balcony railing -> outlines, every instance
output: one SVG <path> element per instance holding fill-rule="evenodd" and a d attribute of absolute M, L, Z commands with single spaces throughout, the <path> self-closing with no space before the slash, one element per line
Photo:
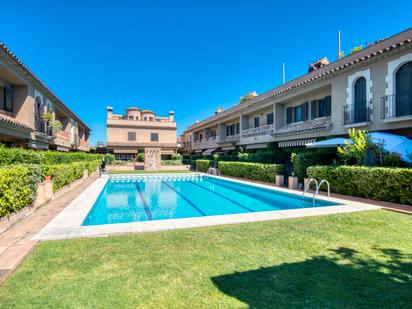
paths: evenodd
<path fill-rule="evenodd" d="M 371 120 L 372 108 L 372 101 L 370 100 L 368 101 L 362 102 L 358 104 L 354 104 L 348 105 L 343 106 L 343 124 L 346 125 L 354 124 L 359 123 L 370 122 Z"/>
<path fill-rule="evenodd" d="M 273 124 L 269 124 L 271 125 L 266 125 L 258 127 L 248 129 L 244 130 L 241 131 L 241 137 L 244 138 L 260 136 L 265 135 L 271 135 L 273 132 L 274 127 Z"/>
<path fill-rule="evenodd" d="M 220 141 L 221 143 L 226 142 L 234 142 L 240 140 L 240 134 L 235 134 L 233 135 L 225 136 L 220 139 Z"/>
<path fill-rule="evenodd" d="M 194 143 L 194 149 L 200 149 L 207 148 L 216 147 L 216 143 L 219 142 L 219 138 L 217 137 L 209 137 L 201 140 L 196 140 Z"/>
<path fill-rule="evenodd" d="M 397 117 L 412 116 L 412 92 L 402 92 L 404 93 L 399 93 L 392 95 L 382 97 L 382 119 L 397 118 Z"/>

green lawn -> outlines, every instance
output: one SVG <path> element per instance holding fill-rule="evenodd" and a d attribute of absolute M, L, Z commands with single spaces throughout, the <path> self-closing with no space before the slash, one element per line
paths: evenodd
<path fill-rule="evenodd" d="M 44 242 L 37 247 L 10 278 L 0 288 L 0 308 L 136 308 L 246 308 L 412 308 L 412 216 L 381 210 L 368 212 L 204 228 L 169 231 L 113 237 Z"/>
<path fill-rule="evenodd" d="M 119 170 L 117 171 L 109 171 L 110 174 L 160 174 L 170 174 L 189 173 L 194 173 L 194 171 L 184 170 L 161 171 L 149 171 L 143 170 L 125 171 Z"/>

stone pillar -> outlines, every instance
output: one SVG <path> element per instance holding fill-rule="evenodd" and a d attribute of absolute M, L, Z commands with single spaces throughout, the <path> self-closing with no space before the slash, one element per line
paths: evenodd
<path fill-rule="evenodd" d="M 276 186 L 278 186 L 279 187 L 284 185 L 284 175 L 276 175 L 276 184 L 275 182 Z"/>
<path fill-rule="evenodd" d="M 288 179 L 288 188 L 291 189 L 298 189 L 298 177 L 296 176 L 289 176 Z"/>
<path fill-rule="evenodd" d="M 145 148 L 145 152 L 144 167 L 145 170 L 154 171 L 160 170 L 161 168 L 161 149 L 159 148 Z"/>
<path fill-rule="evenodd" d="M 53 181 L 51 180 L 47 180 L 49 181 L 45 181 L 44 186 L 44 195 L 47 202 L 53 198 Z"/>
<path fill-rule="evenodd" d="M 88 176 L 88 170 L 84 170 L 83 173 L 82 179 L 83 178 L 84 179 L 88 178 L 89 174 Z"/>

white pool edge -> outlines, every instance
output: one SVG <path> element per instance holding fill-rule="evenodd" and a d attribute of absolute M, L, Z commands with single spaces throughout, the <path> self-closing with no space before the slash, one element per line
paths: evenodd
<path fill-rule="evenodd" d="M 324 196 L 316 196 L 317 199 L 338 203 L 343 205 L 270 211 L 236 214 L 174 219 L 146 221 L 142 222 L 121 223 L 87 226 L 82 226 L 82 224 L 109 179 L 109 176 L 103 176 L 96 180 L 87 188 L 37 234 L 32 238 L 36 240 L 54 240 L 87 237 L 99 237 L 117 234 L 151 232 L 187 228 L 202 227 L 231 224 L 285 219 L 354 212 L 380 209 L 382 207 L 379 206 Z M 246 184 L 271 190 L 289 193 L 296 195 L 296 191 L 288 189 L 219 176 L 206 175 L 210 177 L 219 178 L 234 182 Z M 136 177 L 145 175 L 143 174 L 123 174 L 118 177 L 131 176 Z M 183 174 L 169 174 L 171 175 L 197 175 L 193 173 Z M 144 174 L 146 175 L 168 175 L 168 174 Z"/>

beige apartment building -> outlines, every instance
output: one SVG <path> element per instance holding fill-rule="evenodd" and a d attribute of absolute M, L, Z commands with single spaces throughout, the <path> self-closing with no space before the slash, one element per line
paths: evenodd
<path fill-rule="evenodd" d="M 174 120 L 174 112 L 170 111 L 168 117 L 164 117 L 156 116 L 155 113 L 149 110 L 142 110 L 135 107 L 128 107 L 125 115 L 113 114 L 113 108 L 109 106 L 107 109 L 107 150 L 115 155 L 118 160 L 131 160 L 135 158 L 138 153 L 144 153 L 146 148 L 160 148 L 162 160 L 169 159 L 172 154 L 176 153 L 178 147 L 176 133 L 176 124 Z"/>
<path fill-rule="evenodd" d="M 383 131 L 412 137 L 412 28 L 391 37 L 376 42 L 359 51 L 330 63 L 324 58 L 311 66 L 308 73 L 249 100 L 223 111 L 219 111 L 214 115 L 187 128 L 182 135 L 182 146 L 185 152 L 194 153 L 210 154 L 216 151 L 229 151 L 240 145 L 250 149 L 266 148 L 269 142 L 276 142 L 280 147 L 303 146 L 325 136 L 343 136 L 347 134 L 347 130 L 354 127 L 371 131 Z"/>
<path fill-rule="evenodd" d="M 63 151 L 79 150 L 82 151 L 89 151 L 89 146 L 90 128 L 78 117 L 33 73 L 7 48 L 4 44 L 0 43 L 0 143 L 10 146 L 39 149 L 53 149 Z M 47 120 L 43 117 L 46 113 L 51 114 L 54 121 L 60 121 L 62 125 L 61 130 L 52 130 Z"/>

